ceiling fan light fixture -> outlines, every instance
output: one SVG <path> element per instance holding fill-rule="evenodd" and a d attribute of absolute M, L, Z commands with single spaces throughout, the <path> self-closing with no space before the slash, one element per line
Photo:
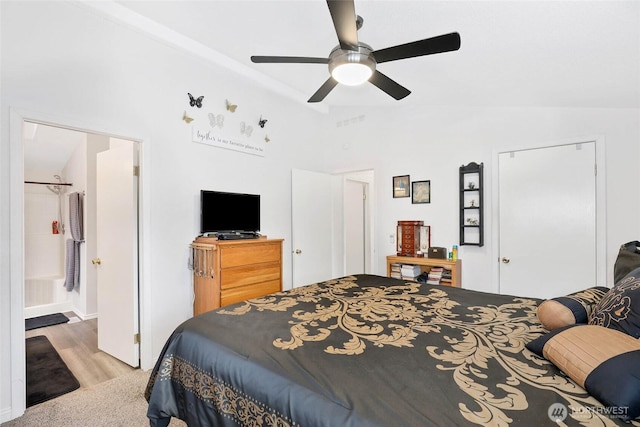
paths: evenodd
<path fill-rule="evenodd" d="M 354 86 L 364 83 L 369 80 L 375 70 L 376 63 L 371 54 L 371 48 L 367 45 L 360 43 L 358 51 L 350 51 L 342 50 L 338 45 L 331 53 L 329 57 L 329 70 L 333 78 L 338 82 L 345 85 Z"/>
<path fill-rule="evenodd" d="M 332 76 L 335 80 L 342 84 L 352 86 L 359 85 L 367 81 L 373 73 L 373 70 L 367 65 L 360 63 L 345 63 L 347 64 L 342 64 L 333 69 Z"/>

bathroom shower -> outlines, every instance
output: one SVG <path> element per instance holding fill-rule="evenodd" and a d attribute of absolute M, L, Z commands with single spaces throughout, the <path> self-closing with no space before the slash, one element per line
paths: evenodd
<path fill-rule="evenodd" d="M 56 174 L 54 178 L 58 180 L 58 183 L 54 183 L 50 185 L 47 185 L 47 189 L 54 193 L 54 194 L 58 195 L 58 212 L 57 231 L 54 224 L 54 234 L 57 234 L 57 232 L 64 235 L 65 230 L 65 226 L 63 220 L 63 214 L 62 210 L 63 202 L 62 198 L 66 191 L 65 185 L 64 185 L 60 176 Z"/>

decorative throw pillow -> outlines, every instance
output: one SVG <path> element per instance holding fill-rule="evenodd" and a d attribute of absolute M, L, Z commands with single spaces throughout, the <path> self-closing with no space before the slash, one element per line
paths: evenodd
<path fill-rule="evenodd" d="M 637 268 L 628 274 L 618 282 L 614 286 L 595 306 L 589 318 L 589 325 L 598 325 L 617 330 L 628 334 L 635 338 L 640 338 L 640 268 Z"/>
<path fill-rule="evenodd" d="M 544 327 L 550 331 L 561 327 L 578 323 L 587 323 L 593 308 L 604 296 L 611 289 L 604 287 L 594 287 L 564 296 L 543 301 L 537 308 L 537 314 L 538 318 Z"/>
<path fill-rule="evenodd" d="M 573 325 L 547 333 L 526 345 L 528 349 L 546 358 L 610 410 L 615 410 L 617 416 L 626 421 L 640 416 L 640 341 L 631 337 L 625 333 L 595 325 Z"/>

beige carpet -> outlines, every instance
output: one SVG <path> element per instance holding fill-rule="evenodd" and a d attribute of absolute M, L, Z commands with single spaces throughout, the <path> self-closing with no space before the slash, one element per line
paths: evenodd
<path fill-rule="evenodd" d="M 146 414 L 148 405 L 143 395 L 150 373 L 137 370 L 130 373 L 89 388 L 82 388 L 52 400 L 28 408 L 23 416 L 2 424 L 1 427 L 46 426 L 67 427 L 135 427 L 150 426 Z M 169 426 L 187 426 L 181 421 L 173 418 Z"/>

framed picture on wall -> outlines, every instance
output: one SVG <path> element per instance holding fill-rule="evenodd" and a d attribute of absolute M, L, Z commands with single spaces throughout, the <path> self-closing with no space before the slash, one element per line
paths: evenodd
<path fill-rule="evenodd" d="M 393 184 L 393 197 L 395 198 L 410 197 L 410 175 L 404 175 L 402 176 L 394 176 L 392 186 Z"/>
<path fill-rule="evenodd" d="M 415 204 L 430 203 L 430 179 L 425 181 L 416 181 L 412 182 L 412 203 Z"/>

